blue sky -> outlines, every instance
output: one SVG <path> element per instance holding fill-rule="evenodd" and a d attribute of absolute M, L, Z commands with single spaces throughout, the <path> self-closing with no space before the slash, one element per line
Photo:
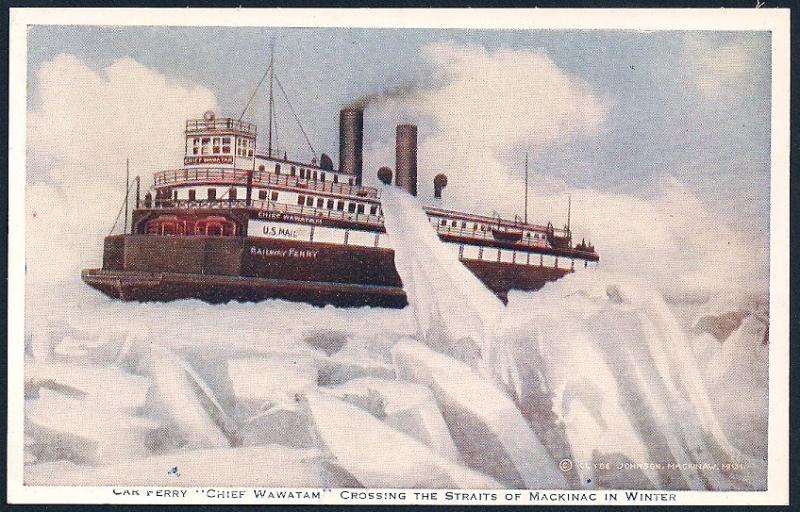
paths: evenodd
<path fill-rule="evenodd" d="M 359 96 L 403 84 L 437 84 L 440 70 L 424 57 L 425 49 L 437 44 L 488 52 L 532 52 L 545 56 L 605 110 L 599 125 L 564 138 L 541 140 L 530 161 L 535 172 L 570 186 L 616 193 L 648 195 L 653 183 L 667 176 L 680 181 L 721 216 L 735 211 L 738 216 L 731 221 L 764 232 L 768 230 L 769 182 L 770 34 L 603 31 L 516 31 L 321 29 L 76 27 L 38 26 L 29 31 L 29 98 L 34 109 L 37 101 L 36 69 L 60 54 L 70 54 L 97 71 L 126 56 L 173 79 L 209 88 L 216 96 L 222 115 L 238 116 L 267 64 L 270 39 L 275 39 L 277 72 L 315 147 L 337 159 L 338 108 Z M 367 151 L 387 145 L 398 116 L 398 108 L 367 110 L 365 141 Z M 279 140 L 293 155 L 308 160 L 305 143 L 285 104 L 278 98 Z M 522 175 L 521 155 L 538 141 L 517 138 L 506 143 L 490 142 L 512 177 Z M 266 132 L 266 104 L 262 90 L 254 117 L 262 133 Z M 420 121 L 420 140 L 435 132 L 437 125 Z M 365 176 L 375 172 L 365 167 Z"/>

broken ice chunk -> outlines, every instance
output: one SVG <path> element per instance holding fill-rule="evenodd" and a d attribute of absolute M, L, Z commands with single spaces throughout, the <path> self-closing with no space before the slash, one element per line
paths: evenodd
<path fill-rule="evenodd" d="M 365 377 L 352 380 L 331 388 L 323 388 L 323 391 L 364 409 L 393 427 L 411 436 L 431 448 L 435 453 L 449 460 L 458 460 L 458 453 L 431 391 L 424 386 L 405 381 L 379 379 L 371 377 Z"/>
<path fill-rule="evenodd" d="M 426 385 L 432 390 L 450 430 L 451 434 L 467 465 L 484 472 L 514 488 L 564 488 L 567 484 L 550 455 L 532 431 L 519 410 L 507 395 L 494 383 L 486 379 L 470 367 L 450 357 L 434 351 L 416 341 L 404 340 L 396 344 L 393 351 L 398 377 Z"/>
<path fill-rule="evenodd" d="M 45 389 L 40 389 L 38 398 L 25 401 L 25 432 L 34 440 L 29 451 L 39 460 L 70 460 L 82 463 L 93 463 L 145 456 L 147 452 L 146 441 L 149 434 L 160 426 L 157 422 L 125 413 L 118 409 L 110 408 L 103 402 L 71 397 Z"/>
<path fill-rule="evenodd" d="M 318 434 L 322 443 L 336 458 L 337 463 L 356 478 L 363 486 L 370 487 L 445 488 L 499 488 L 501 484 L 489 477 L 441 457 L 413 438 L 388 426 L 367 412 L 346 402 L 318 393 L 307 395 L 307 403 L 311 411 Z"/>
<path fill-rule="evenodd" d="M 148 378 L 131 374 L 112 367 L 89 366 L 51 362 L 45 363 L 28 361 L 25 366 L 26 387 L 34 397 L 37 389 L 46 388 L 76 397 L 85 396 L 94 401 L 103 402 L 107 407 L 118 408 L 137 408 L 144 404 L 151 383 Z"/>

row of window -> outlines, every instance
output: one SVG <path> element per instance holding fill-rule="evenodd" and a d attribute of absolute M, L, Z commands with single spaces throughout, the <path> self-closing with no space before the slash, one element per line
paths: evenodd
<path fill-rule="evenodd" d="M 231 186 L 223 197 L 224 199 L 235 200 L 238 198 L 237 188 Z M 217 200 L 217 188 L 207 188 L 207 196 L 208 200 Z M 196 189 L 190 189 L 188 192 L 188 201 L 197 201 Z M 268 198 L 268 190 L 259 190 L 259 199 L 264 200 Z M 273 201 L 278 201 L 278 192 L 272 191 L 270 199 Z M 178 201 L 178 190 L 173 190 L 173 199 Z"/>
<path fill-rule="evenodd" d="M 192 152 L 194 155 L 223 154 L 231 154 L 231 137 L 194 137 Z M 239 137 L 236 141 L 236 155 L 246 157 L 252 157 L 254 144 L 252 140 Z"/>
<path fill-rule="evenodd" d="M 304 179 L 324 181 L 325 183 L 327 176 L 325 171 L 312 170 L 301 167 L 299 170 L 299 178 Z M 298 176 L 298 169 L 293 164 L 289 168 L 289 176 Z M 281 176 L 282 172 L 281 164 L 276 163 L 274 167 L 274 173 Z M 339 183 L 339 175 L 332 173 L 334 183 Z M 265 165 L 259 165 L 258 170 L 264 173 L 265 169 Z M 353 186 L 353 180 L 351 177 L 348 184 Z"/>
<path fill-rule="evenodd" d="M 307 196 L 300 194 L 297 199 L 298 206 L 315 206 L 318 208 L 326 208 L 329 210 L 347 211 L 350 213 L 364 214 L 367 210 L 367 204 L 342 200 L 327 199 L 320 197 Z M 378 205 L 371 204 L 368 211 L 370 215 L 378 215 Z"/>
<path fill-rule="evenodd" d="M 449 225 L 454 228 L 468 229 L 468 224 L 466 221 L 462 221 L 452 220 Z M 492 227 L 487 225 L 478 223 L 472 223 L 472 230 L 475 231 L 479 230 L 482 231 L 489 231 Z M 544 240 L 547 236 L 543 233 L 534 232 L 532 236 L 531 232 L 526 232 L 526 237 L 529 238 L 540 239 Z M 441 219 L 439 222 L 440 226 L 447 227 L 448 223 L 447 219 Z"/>

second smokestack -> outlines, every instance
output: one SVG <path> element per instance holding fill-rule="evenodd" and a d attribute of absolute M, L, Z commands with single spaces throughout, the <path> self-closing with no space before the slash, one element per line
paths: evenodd
<path fill-rule="evenodd" d="M 345 108 L 340 111 L 340 119 L 339 132 L 340 136 L 339 157 L 339 171 L 343 173 L 353 175 L 355 178 L 354 182 L 360 186 L 362 179 L 363 153 L 363 110 L 356 108 Z"/>
<path fill-rule="evenodd" d="M 415 196 L 417 195 L 417 128 L 415 125 L 403 124 L 396 127 L 396 155 L 395 184 Z"/>

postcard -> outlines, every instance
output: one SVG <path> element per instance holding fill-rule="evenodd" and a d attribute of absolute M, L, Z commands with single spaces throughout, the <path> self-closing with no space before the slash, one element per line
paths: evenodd
<path fill-rule="evenodd" d="M 788 504 L 789 10 L 83 9 L 11 9 L 10 53 L 8 497 L 11 503 L 563 505 Z"/>

